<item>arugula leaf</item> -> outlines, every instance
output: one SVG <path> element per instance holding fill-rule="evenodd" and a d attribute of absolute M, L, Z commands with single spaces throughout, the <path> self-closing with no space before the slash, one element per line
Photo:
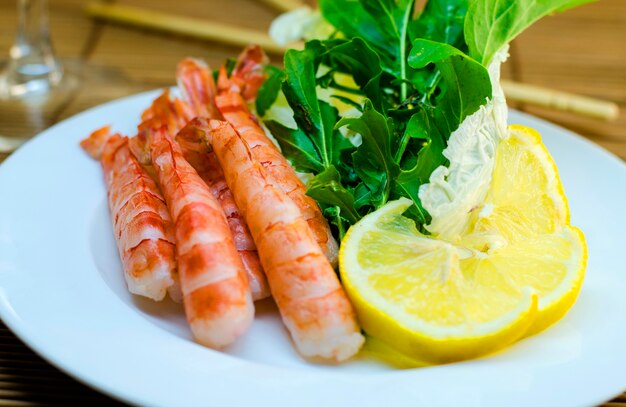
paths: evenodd
<path fill-rule="evenodd" d="M 349 38 L 360 37 L 379 54 L 383 70 L 402 81 L 400 86 L 401 100 L 406 98 L 408 88 L 406 82 L 408 75 L 406 63 L 406 54 L 410 43 L 408 37 L 408 29 L 410 18 L 414 8 L 415 0 L 320 0 L 319 4 L 323 17 Z"/>
<path fill-rule="evenodd" d="M 487 69 L 482 65 L 454 47 L 444 43 L 440 43 L 417 38 L 414 42 L 409 58 L 409 65 L 416 69 L 425 68 L 430 62 L 435 65 L 441 77 L 439 85 L 441 92 L 436 102 L 437 107 L 433 116 L 441 131 L 449 137 L 465 118 L 473 113 L 492 96 L 492 90 L 490 78 Z"/>
<path fill-rule="evenodd" d="M 422 147 L 418 152 L 416 162 L 414 166 L 408 170 L 403 170 L 398 179 L 398 182 L 405 185 L 412 180 L 416 181 L 419 184 L 428 183 L 431 172 L 441 165 L 446 165 L 449 163 L 442 153 L 446 146 L 446 135 L 442 133 L 436 124 L 436 120 L 423 111 L 415 114 L 407 127 L 407 131 L 411 131 L 420 136 L 425 135 Z M 412 127 L 420 127 L 420 129 L 415 129 Z"/>
<path fill-rule="evenodd" d="M 439 166 L 448 164 L 447 160 L 442 153 L 446 146 L 446 137 L 438 128 L 434 123 L 436 121 L 424 111 L 420 111 L 412 116 L 407 127 L 406 132 L 410 134 L 412 138 L 419 139 L 424 139 L 422 146 L 418 153 L 416 158 L 412 164 L 408 169 L 401 169 L 396 181 L 393 192 L 393 197 L 396 198 L 402 196 L 413 199 L 415 206 L 408 215 L 418 221 L 418 224 L 426 223 L 429 219 L 429 215 L 426 210 L 422 207 L 418 194 L 420 186 L 428 182 L 431 173 Z"/>
<path fill-rule="evenodd" d="M 307 194 L 323 204 L 333 206 L 339 209 L 339 216 L 343 218 L 351 224 L 356 223 L 361 217 L 355 207 L 355 200 L 353 194 L 342 185 L 340 174 L 335 167 L 331 165 L 322 172 L 313 177 L 308 183 Z"/>
<path fill-rule="evenodd" d="M 317 149 L 307 134 L 303 132 L 300 128 L 294 129 L 287 127 L 276 121 L 266 121 L 264 124 L 279 143 L 283 153 L 298 172 L 306 172 L 319 173 L 325 169 Z"/>
<path fill-rule="evenodd" d="M 463 35 L 464 18 L 467 11 L 469 0 L 429 0 L 422 11 L 418 18 L 409 23 L 409 38 L 416 39 L 423 39 L 450 44 L 463 51 L 467 48 Z M 420 95 L 419 104 L 427 104 L 434 93 L 441 76 L 432 67 L 428 66 L 417 70 L 410 70 L 409 79 Z"/>
<path fill-rule="evenodd" d="M 301 152 L 305 152 L 309 158 L 301 168 L 312 167 L 318 168 L 317 161 L 321 164 L 321 168 L 327 168 L 331 165 L 339 163 L 342 150 L 352 148 L 352 144 L 333 128 L 338 119 L 338 114 L 335 108 L 317 98 L 316 89 L 316 74 L 315 56 L 309 47 L 302 51 L 288 50 L 285 56 L 285 66 L 286 78 L 281 88 L 294 112 L 294 119 L 298 126 L 298 131 L 285 131 L 277 126 L 273 127 L 281 133 L 277 137 L 286 140 L 288 145 L 292 141 L 305 140 L 301 149 L 295 149 Z M 310 159 L 313 155 L 311 149 L 311 143 L 317 156 L 315 160 Z"/>
<path fill-rule="evenodd" d="M 331 47 L 325 53 L 323 62 L 327 65 L 331 66 L 340 71 L 351 74 L 355 82 L 359 87 L 363 94 L 372 101 L 373 105 L 379 110 L 383 110 L 384 101 L 380 83 L 382 73 L 383 73 L 379 56 L 360 38 L 353 39 Z"/>
<path fill-rule="evenodd" d="M 509 0 L 505 1 L 495 0 L 472 1 L 469 7 L 465 21 L 464 31 L 466 44 L 468 44 L 470 56 L 484 65 L 488 66 L 496 52 L 511 41 L 525 29 L 539 19 L 550 14 L 563 11 L 573 7 L 588 3 L 595 0 Z"/>
<path fill-rule="evenodd" d="M 428 140 L 428 128 L 424 125 L 423 110 L 421 110 L 417 113 L 414 113 L 409 120 L 404 131 L 404 133 L 399 142 L 395 155 L 395 161 L 399 163 L 406 160 L 403 159 L 408 145 L 411 139 L 417 139 Z"/>
<path fill-rule="evenodd" d="M 410 18 L 414 8 L 415 0 L 363 0 L 362 5 L 374 16 L 378 16 L 378 21 L 382 21 L 381 29 L 385 30 L 389 37 L 393 39 L 392 45 L 394 62 L 396 67 L 399 65 L 399 75 L 397 71 L 392 71 L 401 82 L 401 95 L 400 97 L 403 101 L 407 96 L 407 85 L 406 81 L 408 77 L 407 73 L 406 56 L 408 50 L 407 46 L 410 42 L 407 37 Z"/>
<path fill-rule="evenodd" d="M 491 81 L 486 66 L 498 50 L 541 16 L 592 1 L 589 0 L 429 0 L 421 14 L 412 20 L 415 0 L 319 0 L 322 15 L 341 33 L 332 39 L 307 41 L 304 51 L 291 50 L 286 53 L 284 73 L 277 69 L 271 72 L 257 99 L 257 111 L 263 114 L 275 101 L 281 89 L 292 111 L 297 130 L 269 120 L 266 124 L 280 144 L 284 153 L 297 170 L 314 173 L 307 192 L 319 202 L 324 214 L 337 229 L 341 239 L 347 228 L 371 211 L 400 196 L 409 197 L 415 204 L 404 214 L 415 220 L 421 231 L 431 218 L 419 200 L 419 187 L 428 182 L 433 169 L 450 164 L 443 154 L 450 136 L 468 116 L 474 113 L 492 97 Z M 337 110 L 328 103 L 330 97 L 333 105 L 336 99 L 361 111 L 360 117 L 340 117 Z M 346 126 L 362 142 L 356 147 L 339 132 Z"/>
<path fill-rule="evenodd" d="M 237 64 L 237 59 L 235 58 L 228 58 L 225 63 L 225 67 L 227 75 L 229 78 L 231 76 L 233 71 Z"/>
<path fill-rule="evenodd" d="M 294 112 L 294 118 L 299 127 L 307 134 L 315 132 L 317 136 L 322 135 L 326 127 L 323 125 L 319 101 L 316 94 L 316 68 L 314 64 L 315 55 L 308 49 L 301 51 L 290 49 L 285 53 L 284 62 L 286 79 L 282 86 L 282 90 Z"/>
<path fill-rule="evenodd" d="M 463 36 L 464 19 L 469 5 L 469 0 L 429 0 L 423 10 L 418 19 L 411 21 L 409 28 L 409 34 L 412 39 L 420 38 L 450 44 L 462 50 L 466 47 Z"/>
<path fill-rule="evenodd" d="M 413 44 L 408 60 L 410 66 L 416 69 L 421 69 L 432 63 L 437 63 L 451 56 L 466 56 L 462 51 L 448 44 L 424 39 L 416 39 Z"/>
<path fill-rule="evenodd" d="M 424 118 L 425 112 L 422 110 L 412 115 L 408 122 L 406 127 L 405 134 L 410 138 L 422 140 L 428 140 L 429 136 L 429 131 L 428 126 L 424 125 L 427 119 L 425 116 Z"/>
<path fill-rule="evenodd" d="M 319 4 L 320 10 L 324 18 L 340 31 L 345 34 L 348 38 L 361 37 L 374 48 L 378 51 L 388 52 L 388 37 L 384 31 L 380 29 L 376 16 L 372 16 L 363 6 L 362 1 L 348 0 L 319 0 Z"/>
<path fill-rule="evenodd" d="M 265 73 L 267 74 L 267 78 L 259 88 L 255 104 L 257 113 L 260 117 L 264 116 L 266 112 L 276 100 L 278 95 L 281 90 L 281 85 L 285 78 L 285 74 L 283 70 L 269 64 L 265 69 Z"/>
<path fill-rule="evenodd" d="M 355 199 L 354 204 L 356 209 L 359 210 L 369 207 L 373 206 L 372 201 L 372 193 L 366 185 L 362 181 L 356 185 L 353 190 L 353 194 Z"/>
<path fill-rule="evenodd" d="M 388 200 L 392 184 L 400 170 L 391 152 L 392 144 L 394 144 L 394 138 L 387 119 L 374 109 L 370 101 L 366 100 L 362 115 L 357 118 L 343 118 L 337 123 L 336 128 L 346 126 L 362 136 L 362 143 L 352 155 L 355 171 L 363 182 L 372 193 L 371 201 L 377 209 Z"/>

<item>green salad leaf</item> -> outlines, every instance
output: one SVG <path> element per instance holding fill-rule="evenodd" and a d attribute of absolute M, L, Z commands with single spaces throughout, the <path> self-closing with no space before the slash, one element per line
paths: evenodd
<path fill-rule="evenodd" d="M 340 172 L 332 165 L 322 172 L 316 175 L 309 181 L 307 193 L 321 204 L 325 212 L 331 216 L 330 222 L 338 228 L 340 239 L 345 234 L 346 226 L 356 223 L 361 217 L 357 209 L 355 202 L 355 194 L 342 185 Z"/>
<path fill-rule="evenodd" d="M 323 63 L 327 66 L 333 67 L 338 72 L 348 73 L 353 76 L 354 81 L 358 86 L 362 94 L 369 99 L 378 110 L 385 110 L 385 100 L 381 91 L 381 78 L 383 73 L 379 56 L 360 38 L 355 38 L 348 41 L 344 41 L 336 44 L 327 50 L 324 56 Z M 331 85 L 344 90 L 349 90 L 335 82 Z"/>
<path fill-rule="evenodd" d="M 380 55 L 382 69 L 400 80 L 400 90 L 402 98 L 407 97 L 408 87 L 406 81 L 408 76 L 406 62 L 406 54 L 410 45 L 408 33 L 410 18 L 413 12 L 415 0 L 320 0 L 319 5 L 323 15 L 331 24 L 349 38 L 361 38 Z"/>
<path fill-rule="evenodd" d="M 260 88 L 255 103 L 256 111 L 261 117 L 265 115 L 266 112 L 276 100 L 281 90 L 282 83 L 285 79 L 285 75 L 284 71 L 272 65 L 268 65 L 266 68 L 267 79 L 263 83 Z"/>
<path fill-rule="evenodd" d="M 469 5 L 469 0 L 429 0 L 419 18 L 412 21 L 409 28 L 411 38 L 421 38 L 444 43 L 452 45 L 461 50 L 466 49 L 463 34 L 465 15 Z"/>
<path fill-rule="evenodd" d="M 410 210 L 409 215 L 420 224 L 425 224 L 429 222 L 430 216 L 422 206 L 418 195 L 420 185 L 428 182 L 431 173 L 439 166 L 448 164 L 447 159 L 443 156 L 442 152 L 446 144 L 446 137 L 433 122 L 426 112 L 423 111 L 412 116 L 407 126 L 406 132 L 414 139 L 419 140 L 422 144 L 416 155 L 407 157 L 394 185 L 393 198 L 402 196 L 413 200 L 415 204 Z"/>
<path fill-rule="evenodd" d="M 427 184 L 435 168 L 450 165 L 444 154 L 450 137 L 466 118 L 476 112 L 492 98 L 492 85 L 487 67 L 495 54 L 524 29 L 542 16 L 591 1 L 585 0 L 428 0 L 420 13 L 415 13 L 415 0 L 319 0 L 322 17 L 334 27 L 335 33 L 329 39 L 307 41 L 303 51 L 290 50 L 285 53 L 284 69 L 270 68 L 267 72 L 268 79 L 260 89 L 255 106 L 261 118 L 280 100 L 291 108 L 297 128 L 269 117 L 285 117 L 278 114 L 268 115 L 264 123 L 277 140 L 284 154 L 298 171 L 311 173 L 307 193 L 317 200 L 340 239 L 348 228 L 368 213 L 379 208 L 392 198 L 407 197 L 415 203 L 404 215 L 413 219 L 422 232 L 431 219 L 419 198 L 420 185 Z"/>
<path fill-rule="evenodd" d="M 393 182 L 398 175 L 399 167 L 392 156 L 392 148 L 395 138 L 388 119 L 374 109 L 370 101 L 366 100 L 364 109 L 361 116 L 356 118 L 343 118 L 335 125 L 339 128 L 345 126 L 362 136 L 362 143 L 352 155 L 354 167 L 356 173 L 371 193 L 371 203 L 377 208 L 386 203 L 389 198 Z"/>
<path fill-rule="evenodd" d="M 297 130 L 291 132 L 290 140 L 297 142 L 304 133 L 308 136 L 308 140 L 303 143 L 307 151 L 315 154 L 315 161 L 319 162 L 314 172 L 319 172 L 332 165 L 339 164 L 342 150 L 352 148 L 352 144 L 333 127 L 338 120 L 337 110 L 329 104 L 318 99 L 316 91 L 316 71 L 319 64 L 316 60 L 314 51 L 307 47 L 304 51 L 289 50 L 285 55 L 285 66 L 286 78 L 282 86 L 283 92 L 290 106 L 294 112 L 294 120 L 298 126 Z"/>
<path fill-rule="evenodd" d="M 472 1 L 467 12 L 464 29 L 465 39 L 468 45 L 470 56 L 485 65 L 489 64 L 496 52 L 511 41 L 524 30 L 541 18 L 552 13 L 564 11 L 570 8 L 594 1 L 595 0 L 509 0 L 505 1 L 495 0 Z"/>
<path fill-rule="evenodd" d="M 488 72 L 484 66 L 466 55 L 458 49 L 450 45 L 423 39 L 418 39 L 414 41 L 412 50 L 408 59 L 410 66 L 416 69 L 421 69 L 431 63 L 435 65 L 442 79 L 441 84 L 444 89 L 438 103 L 439 108 L 434 114 L 435 121 L 441 130 L 449 136 L 460 124 L 466 117 L 473 113 L 491 97 L 492 90 Z"/>
<path fill-rule="evenodd" d="M 292 129 L 272 120 L 264 123 L 274 137 L 279 143 L 283 153 L 289 160 L 296 170 L 305 173 L 317 173 L 323 171 L 325 168 L 320 155 L 315 145 L 310 137 L 300 128 Z"/>

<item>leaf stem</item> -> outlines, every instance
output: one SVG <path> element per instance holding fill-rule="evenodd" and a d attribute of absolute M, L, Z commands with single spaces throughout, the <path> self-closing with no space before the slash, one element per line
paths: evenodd
<path fill-rule="evenodd" d="M 428 100 L 432 95 L 435 90 L 437 85 L 441 79 L 441 74 L 439 70 L 438 70 L 433 73 L 427 87 L 427 91 L 423 93 L 420 97 L 419 102 L 420 105 L 425 105 Z M 395 161 L 399 164 L 402 158 L 407 147 L 408 143 L 411 137 L 406 130 L 401 138 L 398 149 L 394 157 Z"/>
<path fill-rule="evenodd" d="M 349 87 L 339 84 L 333 79 L 330 84 L 330 86 L 336 89 L 344 91 L 348 93 L 354 94 L 357 95 L 361 95 L 364 93 L 359 89 Z"/>
<path fill-rule="evenodd" d="M 385 189 L 383 193 L 382 205 L 386 204 L 388 201 L 391 190 L 391 183 L 389 179 L 386 184 Z"/>
<path fill-rule="evenodd" d="M 421 95 L 419 101 L 419 105 L 425 105 L 426 103 L 433 93 L 438 83 L 441 79 L 441 74 L 439 70 L 436 70 L 432 76 L 427 86 L 428 90 Z M 406 149 L 409 141 L 411 137 L 406 130 L 401 138 L 398 149 L 395 155 L 395 161 L 399 164 Z"/>
<path fill-rule="evenodd" d="M 410 139 L 410 135 L 407 133 L 409 132 L 405 130 L 405 131 L 401 138 L 398 150 L 397 151 L 394 158 L 396 162 L 396 163 L 400 164 L 400 162 L 402 158 L 407 147 L 408 143 Z"/>
<path fill-rule="evenodd" d="M 401 84 L 401 100 L 403 101 L 407 98 L 408 89 L 406 81 L 407 79 L 407 63 L 406 46 L 408 31 L 408 22 L 413 10 L 413 6 L 414 2 L 411 2 L 411 6 L 406 8 L 403 18 L 402 31 L 400 34 L 400 66 L 402 83 Z"/>
<path fill-rule="evenodd" d="M 427 86 L 427 91 L 425 91 L 422 95 L 419 100 L 419 103 L 422 105 L 426 104 L 427 100 L 431 97 L 436 88 L 437 85 L 441 79 L 441 72 L 438 70 L 436 70 L 431 77 L 431 78 Z"/>
<path fill-rule="evenodd" d="M 343 221 L 340 215 L 340 207 L 336 205 L 337 214 L 336 216 L 337 220 L 337 224 L 339 236 L 339 240 L 341 241 L 345 235 L 345 229 L 343 223 Z"/>

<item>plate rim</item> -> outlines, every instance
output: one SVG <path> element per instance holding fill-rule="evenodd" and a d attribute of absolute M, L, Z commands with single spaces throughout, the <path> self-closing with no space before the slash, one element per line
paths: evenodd
<path fill-rule="evenodd" d="M 139 404 L 155 402 L 133 393 L 129 393 L 109 386 L 106 381 L 102 381 L 95 377 L 85 377 L 78 373 L 73 366 L 49 351 L 39 338 L 34 337 L 12 312 L 12 308 L 2 290 L 0 290 L 0 318 L 11 331 L 27 346 L 49 363 L 78 381 L 103 393 L 117 400 Z M 126 96 L 90 108 L 65 119 L 42 132 L 27 142 L 0 165 L 0 176 L 6 172 L 17 162 L 24 159 L 37 144 L 42 138 L 55 133 L 59 127 L 67 125 L 68 122 L 94 114 L 100 109 L 105 110 L 123 102 L 132 102 L 136 99 L 140 100 L 150 98 L 157 94 L 161 89 L 157 89 Z M 556 132 L 566 135 L 571 138 L 602 155 L 604 159 L 619 166 L 622 170 L 626 170 L 626 163 L 617 156 L 609 151 L 578 134 L 561 126 L 536 117 L 530 114 L 509 109 L 512 118 L 522 117 L 525 123 L 538 123 L 542 126 Z M 620 394 L 626 387 L 626 382 L 624 388 L 614 395 Z M 603 400 L 596 400 L 597 403 Z"/>

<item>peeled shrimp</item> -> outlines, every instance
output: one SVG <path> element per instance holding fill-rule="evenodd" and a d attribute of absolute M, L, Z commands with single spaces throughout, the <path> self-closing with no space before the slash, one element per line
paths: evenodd
<path fill-rule="evenodd" d="M 236 250 L 226 218 L 219 204 L 207 186 L 183 156 L 180 146 L 170 137 L 165 127 L 148 131 L 148 142 L 151 158 L 175 225 L 176 247 L 184 307 L 189 324 L 197 341 L 210 347 L 221 348 L 232 343 L 247 330 L 253 319 L 254 309 L 251 295 L 241 258 Z"/>
<path fill-rule="evenodd" d="M 222 166 L 227 183 L 233 192 L 238 206 L 244 214 L 255 242 L 274 297 L 284 322 L 299 352 L 305 357 L 319 357 L 338 361 L 342 361 L 356 354 L 364 342 L 352 307 L 331 265 L 321 250 L 309 226 L 294 203 L 267 173 L 266 169 L 256 160 L 244 137 L 239 134 L 226 122 L 212 120 L 208 122 L 195 118 L 188 126 L 195 126 L 202 135 L 212 146 Z"/>
<path fill-rule="evenodd" d="M 179 67 L 179 73 L 183 72 L 197 79 L 178 80 L 179 84 L 184 84 L 184 92 L 190 99 L 206 105 L 205 110 L 212 111 L 214 102 L 222 117 L 237 129 L 249 145 L 256 159 L 262 164 L 279 187 L 292 199 L 315 234 L 316 240 L 333 266 L 337 263 L 338 246 L 331 232 L 328 224 L 315 200 L 306 195 L 306 187 L 285 158 L 267 136 L 247 106 L 243 94 L 249 98 L 256 97 L 256 93 L 263 79 L 262 68 L 266 58 L 260 48 L 252 46 L 245 49 L 240 58 L 229 79 L 223 66 L 220 71 L 220 78 L 218 84 L 218 94 L 213 101 L 207 96 L 215 92 L 211 73 L 207 66 L 191 59 L 183 61 L 184 68 Z M 201 114 L 203 110 L 198 110 L 199 116 L 206 117 Z M 215 118 L 220 116 L 208 116 Z"/>
<path fill-rule="evenodd" d="M 100 160 L 104 173 L 109 206 L 117 245 L 123 265 L 125 279 L 130 292 L 156 300 L 162 300 L 168 290 L 173 298 L 179 300 L 181 296 L 176 268 L 174 241 L 171 219 L 161 193 L 154 182 L 131 153 L 128 146 L 128 139 L 117 134 L 111 134 L 109 128 L 105 127 L 94 132 L 81 142 L 81 146 L 94 158 Z"/>
<path fill-rule="evenodd" d="M 181 147 L 185 158 L 194 168 L 209 187 L 219 202 L 227 218 L 237 248 L 242 258 L 247 274 L 252 294 L 254 300 L 265 298 L 271 294 L 259 260 L 255 245 L 246 223 L 241 214 L 234 200 L 232 193 L 226 184 L 221 167 L 210 147 L 202 140 L 198 139 L 197 133 L 192 126 L 184 129 L 177 134 L 176 140 Z M 177 69 L 177 80 L 179 88 L 194 112 L 198 117 L 215 118 L 219 113 L 214 103 L 215 91 L 215 83 L 208 67 L 201 61 L 188 58 L 180 62 Z"/>
<path fill-rule="evenodd" d="M 338 246 L 331 232 L 328 224 L 315 200 L 306 194 L 306 186 L 298 177 L 293 168 L 266 135 L 264 131 L 250 112 L 240 94 L 229 92 L 217 96 L 216 103 L 225 120 L 229 122 L 247 142 L 255 158 L 261 163 L 275 183 L 286 193 L 297 206 L 313 232 L 318 243 L 333 266 L 337 264 Z"/>
<path fill-rule="evenodd" d="M 197 132 L 194 127 L 186 127 L 180 131 L 176 137 L 185 158 L 194 168 L 209 187 L 214 196 L 218 200 L 227 220 L 235 242 L 235 246 L 241 257 L 245 267 L 253 299 L 257 300 L 267 298 L 271 293 L 259 259 L 256 247 L 247 225 L 236 204 L 232 193 L 226 183 L 222 169 L 214 153 L 203 140 L 199 140 Z"/>

